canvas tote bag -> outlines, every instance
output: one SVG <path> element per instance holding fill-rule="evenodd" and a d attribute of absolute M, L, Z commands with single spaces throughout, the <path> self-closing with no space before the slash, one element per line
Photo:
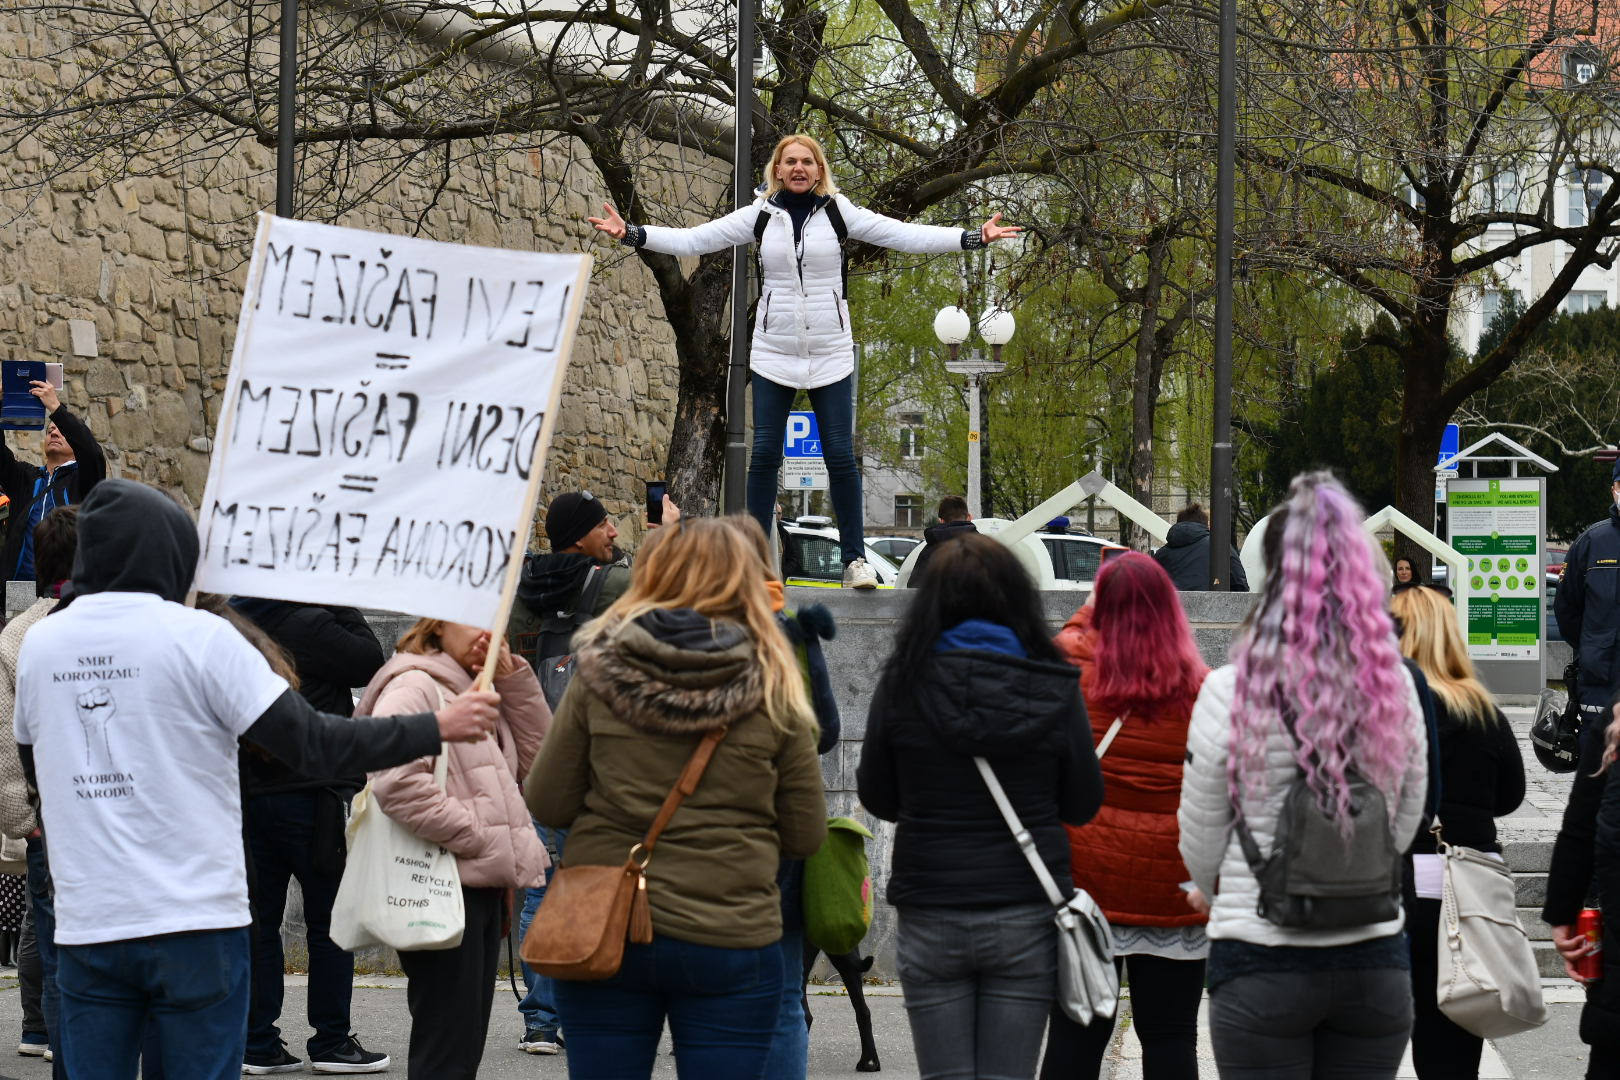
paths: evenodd
<path fill-rule="evenodd" d="M 347 829 L 348 857 L 333 906 L 330 928 L 330 940 L 348 952 L 367 945 L 385 945 L 400 951 L 447 949 L 458 946 L 466 923 L 456 856 L 440 845 L 422 839 L 381 811 L 370 782 L 354 799 Z M 442 744 L 434 769 L 434 781 L 442 792 L 445 787 L 449 746 Z"/>

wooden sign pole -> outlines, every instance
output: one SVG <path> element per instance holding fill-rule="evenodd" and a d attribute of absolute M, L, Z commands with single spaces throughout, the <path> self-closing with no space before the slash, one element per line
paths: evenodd
<path fill-rule="evenodd" d="M 491 631 L 491 640 L 484 665 L 473 688 L 486 691 L 491 688 L 500 654 L 500 644 L 505 635 L 523 566 L 523 557 L 538 501 L 542 477 L 558 414 L 566 370 L 571 358 L 584 296 L 588 287 L 594 258 L 588 254 L 584 256 L 574 287 L 573 302 L 564 314 L 566 331 L 559 344 L 561 359 L 537 442 L 524 498 L 523 529 L 513 544 L 513 556 L 508 567 L 499 605 Z"/>

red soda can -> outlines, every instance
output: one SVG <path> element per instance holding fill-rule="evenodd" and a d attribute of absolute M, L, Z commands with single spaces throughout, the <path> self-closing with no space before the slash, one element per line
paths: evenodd
<path fill-rule="evenodd" d="M 1592 908 L 1585 908 L 1579 914 L 1576 925 L 1577 935 L 1586 939 L 1592 951 L 1574 961 L 1574 967 L 1577 973 L 1582 979 L 1595 980 L 1602 977 L 1602 914 L 1600 910 Z"/>

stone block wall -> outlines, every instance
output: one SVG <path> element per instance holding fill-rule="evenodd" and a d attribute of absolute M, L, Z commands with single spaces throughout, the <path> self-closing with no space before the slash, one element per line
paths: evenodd
<path fill-rule="evenodd" d="M 273 151 L 245 139 L 213 167 L 194 166 L 159 175 L 129 175 L 111 159 L 103 170 L 54 177 L 49 146 L 29 136 L 0 167 L 0 358 L 60 361 L 66 366 L 65 405 L 86 418 L 108 453 L 110 472 L 180 492 L 193 506 L 201 499 L 232 346 L 255 213 L 273 208 Z M 599 260 L 570 369 L 545 482 L 547 490 L 587 486 L 639 530 L 641 483 L 662 474 L 677 392 L 674 341 L 650 274 L 623 249 L 599 243 L 584 220 L 605 198 L 588 156 L 565 142 L 544 150 L 516 149 L 495 157 L 488 172 L 458 169 L 438 197 L 406 173 L 357 176 L 354 183 L 377 185 L 369 207 L 344 217 L 339 224 L 396 232 L 420 217 L 424 236 L 513 249 L 596 252 Z M 84 73 L 64 56 L 72 20 L 0 13 L 0 99 L 9 107 L 38 107 Z M 705 173 L 713 163 L 687 154 L 671 162 L 667 204 L 702 203 L 726 178 Z M 36 459 L 41 439 L 29 431 L 6 435 L 20 455 Z M 137 157 L 131 173 L 148 171 Z"/>

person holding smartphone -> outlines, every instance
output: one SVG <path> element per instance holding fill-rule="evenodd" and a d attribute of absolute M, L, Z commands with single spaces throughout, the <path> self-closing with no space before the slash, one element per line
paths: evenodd
<path fill-rule="evenodd" d="M 35 580 L 32 540 L 34 528 L 52 508 L 80 503 L 95 485 L 107 476 L 106 456 L 86 424 L 62 405 L 57 388 L 45 381 L 33 381 L 31 393 L 41 401 L 48 413 L 42 448 L 43 466 L 18 460 L 10 445 L 0 441 L 0 490 L 10 499 L 10 510 L 0 548 L 0 564 L 9 580 Z"/>

